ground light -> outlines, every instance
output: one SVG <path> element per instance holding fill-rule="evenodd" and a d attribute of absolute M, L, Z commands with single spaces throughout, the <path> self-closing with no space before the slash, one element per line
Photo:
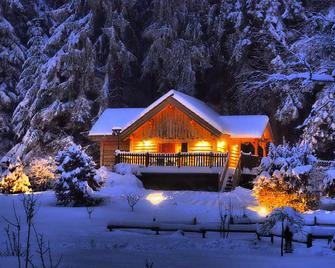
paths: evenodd
<path fill-rule="evenodd" d="M 259 216 L 264 217 L 266 217 L 270 212 L 266 207 L 258 206 L 250 206 L 246 208 L 252 211 L 257 212 Z"/>
<path fill-rule="evenodd" d="M 146 196 L 146 200 L 148 200 L 151 204 L 156 205 L 160 204 L 162 202 L 168 198 L 162 194 L 164 193 L 160 192 L 157 192 L 159 193 L 153 193 L 149 194 Z"/>

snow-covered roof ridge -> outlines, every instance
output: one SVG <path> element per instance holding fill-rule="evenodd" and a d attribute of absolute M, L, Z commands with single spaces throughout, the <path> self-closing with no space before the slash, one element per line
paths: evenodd
<path fill-rule="evenodd" d="M 190 110 L 196 114 L 215 128 L 221 133 L 225 133 L 225 132 L 221 125 L 219 117 L 220 115 L 211 108 L 206 104 L 200 100 L 179 91 L 172 89 L 159 98 L 146 108 L 135 118 L 124 127 L 124 130 L 130 126 L 154 108 L 160 104 L 165 100 L 170 97 L 176 100 Z"/>
<path fill-rule="evenodd" d="M 228 134 L 233 137 L 240 138 L 248 137 L 257 138 L 261 138 L 269 121 L 268 115 L 221 115 L 212 109 L 212 108 L 202 101 L 179 91 L 172 89 L 159 98 L 146 108 L 110 108 L 105 110 L 94 125 L 89 133 L 90 136 L 99 135 L 112 135 L 112 128 L 116 127 L 120 127 L 123 131 L 133 124 L 168 98 L 171 97 L 183 105 L 223 134 Z"/>

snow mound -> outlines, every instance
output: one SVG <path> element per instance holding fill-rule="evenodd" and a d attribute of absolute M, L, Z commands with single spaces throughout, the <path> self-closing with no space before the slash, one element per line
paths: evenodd
<path fill-rule="evenodd" d="M 95 193 L 96 196 L 104 199 L 112 197 L 118 197 L 123 196 L 127 194 L 133 193 L 135 194 L 139 193 L 140 194 L 143 192 L 144 188 L 142 183 L 135 175 L 131 174 L 122 175 L 117 173 L 111 172 L 107 169 L 103 169 L 103 171 L 107 171 L 108 175 L 104 185 L 101 189 L 100 191 Z"/>
<path fill-rule="evenodd" d="M 119 187 L 121 186 L 129 188 L 133 188 L 137 189 L 139 188 L 143 189 L 143 185 L 142 183 L 135 175 L 131 174 L 121 175 L 113 173 L 112 173 L 110 177 L 111 186 L 114 187 Z"/>
<path fill-rule="evenodd" d="M 114 166 L 114 169 L 116 173 L 124 175 L 129 174 L 138 174 L 140 168 L 145 167 L 141 165 L 130 164 L 124 163 L 119 163 Z"/>

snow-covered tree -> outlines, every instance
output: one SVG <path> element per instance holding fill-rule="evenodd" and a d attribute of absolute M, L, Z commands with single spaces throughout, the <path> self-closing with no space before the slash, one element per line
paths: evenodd
<path fill-rule="evenodd" d="M 332 105 L 323 106 L 328 95 L 333 92 L 335 47 L 334 38 L 335 13 L 331 1 L 323 1 L 321 5 L 317 1 L 285 0 L 201 0 L 187 1 L 169 0 L 135 1 L 125 0 L 73 1 L 3 0 L 0 4 L 0 148 L 0 156 L 5 155 L 18 157 L 27 162 L 46 153 L 58 151 L 75 141 L 85 146 L 89 143 L 86 134 L 93 122 L 106 107 L 143 107 L 173 87 L 201 98 L 222 112 L 229 114 L 269 114 L 275 132 L 286 137 L 293 142 L 300 141 L 313 145 L 315 152 L 325 157 L 332 158 L 333 152 L 323 149 L 333 147 Z M 302 124 L 301 133 L 297 137 L 295 128 Z M 325 120 L 324 111 L 330 115 Z"/>
<path fill-rule="evenodd" d="M 0 6 L 0 137 L 1 141 L 0 146 L 0 156 L 2 151 L 8 150 L 13 145 L 12 143 L 11 136 L 13 135 L 10 116 L 19 100 L 18 96 L 19 94 L 16 89 L 16 85 L 19 79 L 21 67 L 25 59 L 25 51 L 26 49 L 22 43 L 12 23 L 8 19 L 5 13 L 5 6 L 1 1 Z M 12 7 L 8 7 L 8 11 L 6 8 L 6 12 L 12 12 Z"/>
<path fill-rule="evenodd" d="M 55 175 L 55 171 L 56 167 L 53 159 L 51 158 L 38 158 L 40 159 L 35 159 L 30 163 L 29 168 L 29 177 L 32 189 L 38 191 L 44 191 L 52 188 L 56 178 Z"/>
<path fill-rule="evenodd" d="M 56 173 L 58 177 L 54 187 L 58 204 L 67 206 L 68 205 L 74 206 L 89 205 L 93 205 L 96 201 L 93 196 L 93 191 L 98 190 L 100 186 L 99 183 L 99 179 L 95 169 L 95 164 L 91 158 L 83 150 L 80 146 L 74 145 L 58 153 L 55 159 L 57 164 Z"/>
<path fill-rule="evenodd" d="M 333 167 L 332 167 L 328 170 L 325 172 L 325 176 L 323 182 L 322 189 L 325 195 L 330 196 L 328 197 L 334 198 L 335 196 L 335 166 Z"/>
<path fill-rule="evenodd" d="M 302 217 L 296 210 L 291 207 L 280 207 L 282 208 L 277 208 L 269 215 L 267 217 L 264 223 L 259 228 L 258 232 L 265 235 L 270 234 L 276 227 L 280 227 L 281 239 L 281 256 L 283 256 L 284 236 L 285 229 L 287 228 L 292 234 L 297 233 L 302 231 L 304 223 L 304 221 Z"/>
<path fill-rule="evenodd" d="M 318 200 L 317 195 L 314 194 L 314 190 L 309 185 L 309 173 L 312 169 L 312 165 L 316 160 L 307 145 L 295 146 L 291 146 L 287 144 L 276 146 L 271 143 L 268 156 L 263 158 L 259 167 L 260 173 L 254 181 L 253 192 L 260 205 L 273 209 L 279 207 L 283 207 L 290 206 L 302 212 L 317 205 Z"/>
<path fill-rule="evenodd" d="M 17 162 L 13 163 L 8 163 L 8 167 L 6 171 L 2 173 L 1 177 L 0 178 L 0 192 L 8 194 L 21 193 L 27 193 L 31 191 L 29 179 L 27 175 L 26 175 L 24 171 L 24 167 L 21 162 Z"/>
<path fill-rule="evenodd" d="M 326 154 L 335 156 L 335 82 L 334 85 L 321 92 L 317 100 L 313 106 L 309 116 L 305 121 L 301 127 L 303 128 L 302 142 L 308 144 L 315 151 L 319 152 L 321 156 Z"/>
<path fill-rule="evenodd" d="M 22 71 L 16 88 L 19 94 L 19 99 L 22 100 L 18 105 L 15 110 L 13 114 L 12 122 L 14 131 L 17 137 L 22 138 L 26 131 L 29 124 L 25 121 L 29 118 L 28 113 L 29 108 L 26 95 L 28 91 L 31 92 L 31 87 L 39 87 L 39 80 L 38 76 L 42 65 L 47 60 L 47 56 L 44 53 L 44 48 L 47 37 L 44 33 L 42 26 L 45 21 L 41 18 L 35 18 L 28 22 L 28 32 L 29 40 L 27 43 L 28 49 L 26 52 L 26 59 L 22 66 Z"/>

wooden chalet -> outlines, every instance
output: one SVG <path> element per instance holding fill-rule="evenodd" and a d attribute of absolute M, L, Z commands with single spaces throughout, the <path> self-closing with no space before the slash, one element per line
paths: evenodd
<path fill-rule="evenodd" d="M 89 132 L 90 139 L 100 144 L 100 165 L 112 167 L 116 163 L 124 163 L 139 164 L 157 171 L 157 166 L 172 167 L 174 169 L 166 169 L 166 173 L 176 173 L 176 168 L 187 167 L 194 175 L 196 168 L 216 168 L 220 170 L 229 168 L 235 170 L 240 164 L 241 149 L 253 156 L 265 156 L 267 152 L 267 144 L 273 140 L 271 129 L 268 117 L 264 115 L 244 115 L 230 116 L 220 115 L 203 102 L 195 98 L 175 90 L 171 90 L 146 108 L 112 108 L 105 110 Z"/>

